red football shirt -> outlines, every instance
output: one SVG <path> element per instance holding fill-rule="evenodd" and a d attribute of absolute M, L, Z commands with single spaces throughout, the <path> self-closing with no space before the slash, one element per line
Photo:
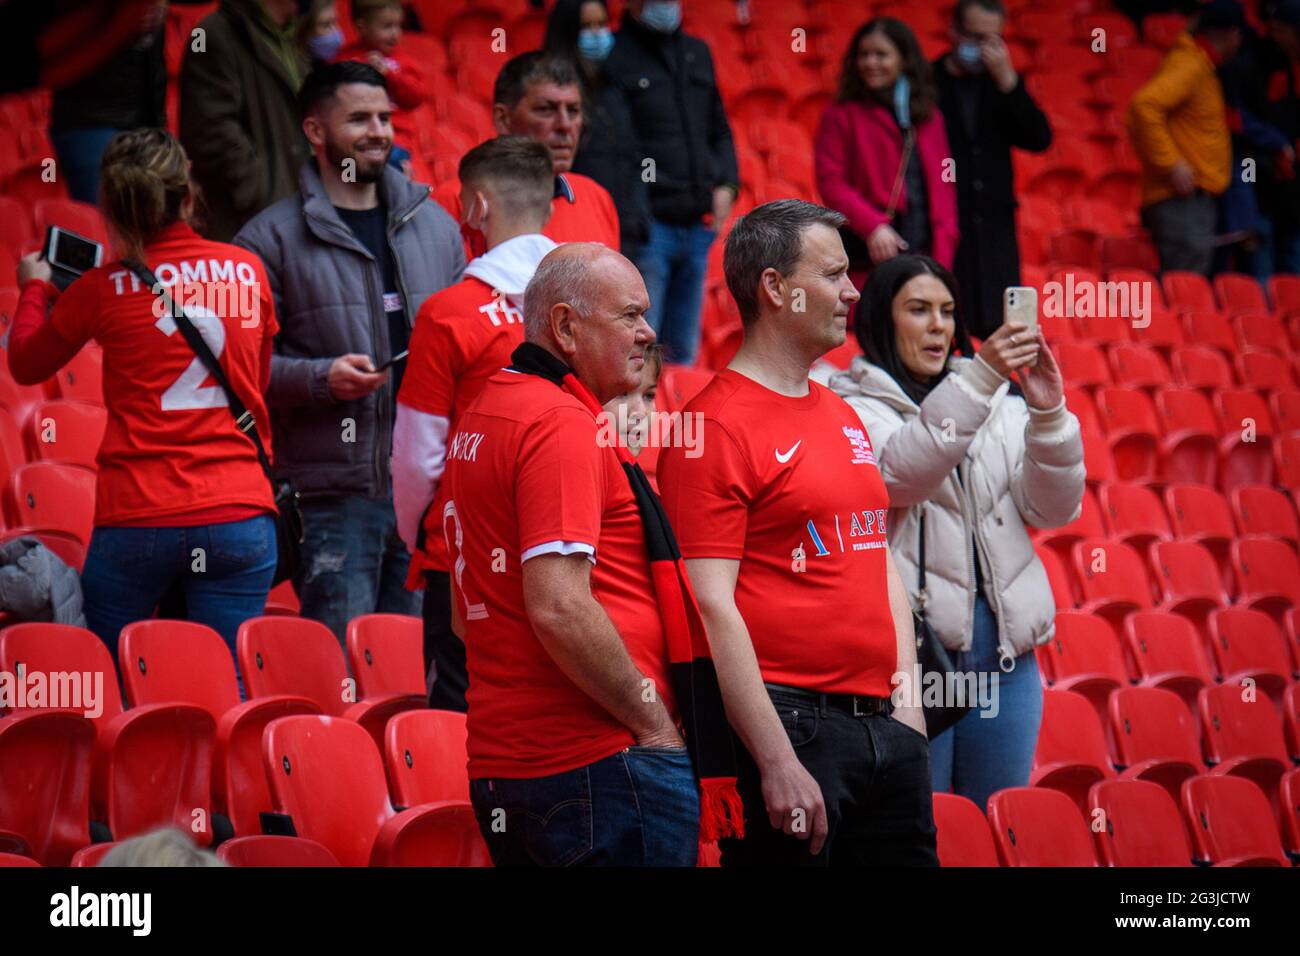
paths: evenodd
<path fill-rule="evenodd" d="M 567 183 L 570 195 L 565 193 L 562 186 L 553 200 L 551 215 L 541 233 L 559 244 L 570 242 L 599 242 L 616 251 L 620 251 L 620 234 L 618 213 L 611 196 L 599 183 L 585 176 L 567 171 L 560 177 Z M 470 229 L 462 222 L 461 183 L 458 178 L 445 182 L 434 191 L 432 197 L 460 224 L 468 262 L 486 251 L 486 241 L 480 231 Z"/>
<path fill-rule="evenodd" d="M 522 312 L 486 283 L 472 275 L 426 299 L 416 316 L 407 364 L 398 401 L 418 411 L 447 418 L 450 423 L 449 435 L 454 433 L 461 414 L 476 399 L 490 377 L 509 364 L 512 352 L 524 339 Z M 422 569 L 449 570 L 446 546 L 440 527 L 446 482 L 442 482 L 425 519 L 425 548 L 420 557 Z"/>
<path fill-rule="evenodd" d="M 890 502 L 868 438 L 856 413 L 832 392 L 812 381 L 807 397 L 785 397 L 730 369 L 722 371 L 686 408 L 685 414 L 702 414 L 702 445 L 693 459 L 682 446 L 663 449 L 657 476 L 665 506 L 685 558 L 737 559 L 740 563 L 734 600 L 746 622 L 764 680 L 820 692 L 889 697 L 896 660 L 896 634 L 888 595 L 885 518 Z"/>
<path fill-rule="evenodd" d="M 597 761 L 635 743 L 632 733 L 564 675 L 535 635 L 524 610 L 521 562 L 564 543 L 593 550 L 592 591 L 620 634 L 636 667 L 649 679 L 675 719 L 664 632 L 655 597 L 639 512 L 614 450 L 598 445 L 596 419 L 579 401 L 542 377 L 502 370 L 488 380 L 478 400 L 464 413 L 449 442 L 443 527 L 453 564 L 454 599 L 464 620 L 468 671 L 468 744 L 470 777 L 530 778 L 564 772 Z"/>
<path fill-rule="evenodd" d="M 229 505 L 275 509 L 270 487 L 250 440 L 236 428 L 224 395 L 192 351 L 150 290 L 117 261 L 88 271 L 58 298 L 48 319 L 64 340 L 79 345 L 93 339 L 103 347 L 103 394 L 109 420 L 98 455 L 96 525 L 135 524 Z M 271 290 L 261 260 L 247 249 L 203 239 L 181 222 L 161 231 L 144 251 L 145 262 L 161 283 L 180 294 L 178 299 L 220 361 L 232 385 L 256 419 L 263 442 L 270 448 L 270 430 L 259 377 L 266 342 L 278 332 Z"/>

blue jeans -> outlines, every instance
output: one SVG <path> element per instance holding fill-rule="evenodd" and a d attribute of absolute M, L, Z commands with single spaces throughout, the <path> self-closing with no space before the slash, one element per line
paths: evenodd
<path fill-rule="evenodd" d="M 358 615 L 381 612 L 421 616 L 423 592 L 410 592 L 404 587 L 411 556 L 397 534 L 392 497 L 379 499 L 353 495 L 327 499 L 308 499 L 301 504 L 304 532 L 300 567 L 293 581 L 301 604 L 301 616 L 325 623 L 345 647 L 347 622 Z"/>
<path fill-rule="evenodd" d="M 666 361 L 686 365 L 694 364 L 700 337 L 700 317 L 709 251 L 717 232 L 704 225 L 670 225 L 655 221 L 651 226 L 649 242 L 636 249 L 629 249 L 628 253 L 639 269 L 647 287 L 650 303 L 647 319 L 664 348 Z"/>
<path fill-rule="evenodd" d="M 97 206 L 101 161 L 102 155 L 109 141 L 120 131 L 113 127 L 87 127 L 67 129 L 51 129 L 49 135 L 57 157 L 60 173 L 66 182 L 70 197 Z"/>
<path fill-rule="evenodd" d="M 929 741 L 933 791 L 952 792 L 968 798 L 985 810 L 989 795 L 1003 788 L 1027 786 L 1042 715 L 1042 691 L 1036 659 L 1032 651 L 1018 656 L 1010 673 L 1000 670 L 998 647 L 998 622 L 988 601 L 981 595 L 976 598 L 972 649 L 955 655 L 954 666 L 959 670 L 987 671 L 997 675 L 997 716 L 985 718 L 975 709 L 948 730 Z"/>
<path fill-rule="evenodd" d="M 698 787 L 686 748 L 658 749 L 631 747 L 586 766 L 550 776 L 522 779 L 488 778 L 471 780 L 471 798 L 481 830 L 496 866 L 608 866 L 689 867 L 696 866 L 700 824 Z"/>
<path fill-rule="evenodd" d="M 233 652 L 239 626 L 246 620 L 262 614 L 278 561 L 275 522 L 269 514 L 245 520 L 188 527 L 98 527 L 94 530 L 82 576 L 87 624 L 106 644 L 116 660 L 120 630 L 131 622 L 151 618 L 164 593 L 179 579 L 183 582 L 188 620 L 207 625 L 220 633 Z"/>

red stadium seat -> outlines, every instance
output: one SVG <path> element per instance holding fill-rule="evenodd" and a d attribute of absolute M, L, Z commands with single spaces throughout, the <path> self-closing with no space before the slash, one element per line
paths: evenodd
<path fill-rule="evenodd" d="M 1057 609 L 1069 609 L 1074 607 L 1077 600 L 1074 583 L 1067 568 L 1068 564 L 1056 553 L 1045 547 L 1036 547 L 1035 552 L 1045 568 Z"/>
<path fill-rule="evenodd" d="M 1171 485 L 1165 491 L 1165 501 L 1176 537 L 1202 544 L 1215 557 L 1223 576 L 1225 588 L 1231 592 L 1235 590 L 1235 580 L 1231 567 L 1229 547 L 1236 534 L 1231 512 L 1225 498 L 1215 488 L 1199 485 Z"/>
<path fill-rule="evenodd" d="M 423 621 L 417 617 L 394 614 L 369 614 L 352 618 L 347 627 L 347 646 L 351 669 L 357 680 L 358 688 L 363 699 L 389 695 L 426 695 L 423 659 Z"/>
<path fill-rule="evenodd" d="M 1058 791 L 1028 787 L 1003 789 L 989 798 L 989 819 L 999 854 L 1005 865 L 1022 867 L 1097 866 L 1096 851 L 1082 812 L 1076 804 Z"/>
<path fill-rule="evenodd" d="M 93 469 L 107 423 L 107 410 L 102 406 L 79 401 L 51 400 L 40 403 L 34 408 L 27 433 L 31 459 L 67 463 Z"/>
<path fill-rule="evenodd" d="M 1088 788 L 1099 780 L 1112 778 L 1115 774 L 1108 752 L 1103 726 L 1093 706 L 1085 696 L 1070 691 L 1051 689 L 1043 693 L 1043 714 L 1029 782 L 1031 786 L 1058 790 L 1068 795 L 1081 810 L 1085 810 Z"/>
<path fill-rule="evenodd" d="M 1203 734 L 1202 741 L 1207 760 L 1213 774 L 1243 777 L 1251 780 L 1271 797 L 1276 797 L 1279 778 L 1290 766 L 1280 715 L 1265 695 L 1258 693 L 1249 700 L 1243 686 L 1227 683 L 1202 689 L 1199 696 L 1198 707 Z"/>
<path fill-rule="evenodd" d="M 222 843 L 216 850 L 217 857 L 229 865 L 235 867 L 339 867 L 339 862 L 327 847 L 315 841 L 299 837 L 259 834 L 233 838 Z"/>
<path fill-rule="evenodd" d="M 1108 353 L 1115 382 L 1120 385 L 1132 388 L 1153 389 L 1171 382 L 1172 374 L 1168 364 L 1157 350 L 1149 346 L 1121 343 L 1112 346 Z"/>
<path fill-rule="evenodd" d="M 0 196 L 0 244 L 7 248 L 17 256 L 36 244 L 38 240 L 32 221 L 28 206 L 16 199 L 8 196 Z M 0 277 L 6 283 L 12 280 L 6 275 Z"/>
<path fill-rule="evenodd" d="M 1112 382 L 1111 373 L 1106 361 L 1105 354 L 1098 346 L 1075 341 L 1062 341 L 1055 344 L 1053 348 L 1064 379 L 1067 385 L 1084 388 L 1094 388 L 1108 385 Z"/>
<path fill-rule="evenodd" d="M 1205 277 L 1198 273 L 1175 270 L 1164 271 L 1161 281 L 1166 302 L 1176 311 L 1201 311 L 1214 312 L 1218 307 L 1211 285 Z"/>
<path fill-rule="evenodd" d="M 37 529 L 65 537 L 79 544 L 83 550 L 89 545 L 95 508 L 95 475 L 84 468 L 51 462 L 38 462 L 20 467 L 10 475 L 4 502 L 9 528 Z"/>
<path fill-rule="evenodd" d="M 103 260 L 108 261 L 112 257 L 111 240 L 103 218 L 96 206 L 71 199 L 56 199 L 39 200 L 33 204 L 32 211 L 37 233 L 43 237 L 48 227 L 54 225 L 85 237 L 101 244 L 105 247 Z"/>
<path fill-rule="evenodd" d="M 1288 542 L 1294 547 L 1300 547 L 1300 525 L 1295 506 L 1285 493 L 1266 485 L 1246 485 L 1237 488 L 1231 493 L 1230 500 L 1237 525 L 1242 535 L 1273 537 Z"/>
<path fill-rule="evenodd" d="M 1114 280 L 1113 270 L 1117 268 L 1138 269 L 1152 274 L 1159 270 L 1159 261 L 1153 245 L 1144 234 L 1102 237 L 1100 252 L 1100 267 Z M 1115 188 L 1127 193 L 1135 183 L 1140 183 L 1140 178 L 1130 171 L 1111 168 L 1105 171 L 1105 176 L 1124 175 L 1124 186 L 1097 187 L 1103 196 Z"/>
<path fill-rule="evenodd" d="M 1171 368 L 1175 383 L 1186 388 L 1216 389 L 1234 388 L 1235 378 L 1230 365 L 1222 352 L 1205 344 L 1177 346 L 1171 352 Z M 1195 332 L 1189 332 L 1189 337 L 1196 341 Z"/>
<path fill-rule="evenodd" d="M 1105 823 L 1105 830 L 1094 831 L 1102 864 L 1113 867 L 1192 866 L 1192 852 L 1176 799 L 1158 785 L 1140 780 L 1102 781 L 1092 787 L 1089 796 L 1090 811 L 1100 810 Z"/>
<path fill-rule="evenodd" d="M 1269 296 L 1272 301 L 1274 311 L 1280 316 L 1287 316 L 1293 314 L 1300 313 L 1300 275 L 1276 273 L 1268 279 Z"/>
<path fill-rule="evenodd" d="M 1171 691 L 1155 687 L 1132 687 L 1119 690 L 1108 700 L 1109 722 L 1115 740 L 1122 779 L 1147 781 L 1161 786 L 1172 796 L 1176 796 L 1183 780 L 1205 772 L 1195 720 L 1184 701 Z"/>
<path fill-rule="evenodd" d="M 52 381 L 58 398 L 99 405 L 103 405 L 102 383 L 102 351 L 94 346 L 87 346 L 82 348 L 70 362 L 57 372 Z"/>
<path fill-rule="evenodd" d="M 1282 823 L 1281 832 L 1285 851 L 1293 863 L 1300 862 L 1300 769 L 1294 769 L 1284 775 L 1280 785 L 1280 804 L 1282 812 Z"/>
<path fill-rule="evenodd" d="M 1152 608 L 1152 590 L 1145 563 L 1132 548 L 1114 540 L 1094 538 L 1078 542 L 1073 549 L 1074 568 L 1082 590 L 1084 602 L 1079 610 L 1103 615 L 1117 628 L 1122 625 L 1123 617 L 1132 611 Z"/>
<path fill-rule="evenodd" d="M 1198 622 L 1203 621 L 1210 612 L 1229 603 L 1229 598 L 1224 589 L 1220 570 L 1209 551 L 1197 543 L 1185 541 L 1157 541 L 1150 546 L 1149 553 L 1154 580 L 1158 583 L 1163 596 L 1159 609 L 1181 614 Z"/>
<path fill-rule="evenodd" d="M 1264 288 L 1257 279 L 1252 276 L 1240 273 L 1218 273 L 1213 280 L 1213 290 L 1218 301 L 1219 308 L 1228 313 L 1259 312 L 1268 313 L 1270 309 Z"/>
<path fill-rule="evenodd" d="M 80 714 L 64 711 L 24 711 L 0 719 L 0 829 L 21 836 L 26 848 L 22 851 L 51 866 L 66 866 L 74 850 L 90 841 L 88 826 L 95 730 L 91 722 Z"/>
<path fill-rule="evenodd" d="M 1265 796 L 1258 786 L 1242 778 L 1207 775 L 1193 778 L 1183 784 L 1181 804 L 1193 838 L 1195 858 L 1218 867 L 1259 866 L 1286 866 L 1287 862 L 1279 840 L 1274 815 Z"/>
<path fill-rule="evenodd" d="M 1245 384 L 1261 390 L 1286 389 L 1294 388 L 1297 384 L 1287 359 L 1270 350 L 1252 349 L 1237 353 L 1234 357 L 1234 364 L 1240 380 Z"/>
<path fill-rule="evenodd" d="M 1122 481 L 1152 481 L 1160 475 L 1160 443 L 1161 427 L 1151 400 L 1145 393 L 1133 388 L 1108 387 L 1098 390 L 1098 408 L 1106 433 L 1106 439 L 1114 458 L 1117 477 Z"/>
<path fill-rule="evenodd" d="M 1178 695 L 1194 718 L 1200 689 L 1215 682 L 1202 641 L 1191 621 L 1184 617 L 1162 611 L 1143 610 L 1132 614 L 1125 620 L 1123 629 L 1126 645 L 1134 661 L 1142 687 L 1165 689 Z"/>
<path fill-rule="evenodd" d="M 0 852 L 0 868 L 38 867 L 42 866 L 39 862 L 29 857 L 12 853 Z"/>
<path fill-rule="evenodd" d="M 1176 483 L 1213 484 L 1218 465 L 1218 421 L 1206 396 L 1194 388 L 1165 388 L 1156 391 L 1155 406 L 1160 419 L 1163 436 L 1160 443 L 1163 475 L 1166 481 Z"/>
<path fill-rule="evenodd" d="M 106 646 L 92 633 L 79 627 L 42 623 L 15 624 L 0 631 L 0 669 L 14 673 L 20 663 L 32 672 L 90 675 L 99 692 L 98 715 L 89 715 L 96 728 L 91 808 L 95 818 L 106 822 L 115 840 L 135 835 L 165 824 L 175 824 L 206 845 L 211 839 L 209 786 L 215 725 L 211 715 L 196 707 L 174 703 L 134 707 L 124 712 L 117 688 L 117 671 Z M 83 690 L 79 704 L 89 705 L 89 694 Z"/>
<path fill-rule="evenodd" d="M 1280 435 L 1274 443 L 1274 457 L 1278 484 L 1291 491 L 1293 501 L 1300 501 L 1300 433 Z"/>
<path fill-rule="evenodd" d="M 1285 640 L 1277 623 L 1264 612 L 1247 608 L 1233 607 L 1218 610 L 1209 616 L 1211 644 L 1218 670 L 1225 684 L 1240 686 L 1247 680 L 1251 680 L 1281 708 L 1285 691 L 1291 679 L 1292 663 Z"/>
<path fill-rule="evenodd" d="M 1215 394 L 1215 403 L 1220 422 L 1220 485 L 1226 491 L 1250 484 L 1272 484 L 1274 476 L 1272 443 L 1275 432 L 1273 418 L 1264 395 L 1250 389 L 1231 389 Z"/>
<path fill-rule="evenodd" d="M 1140 553 L 1145 553 L 1147 546 L 1154 541 L 1171 539 L 1173 535 L 1163 506 L 1158 496 L 1148 486 L 1126 483 L 1106 483 L 1101 486 L 1100 495 L 1101 507 L 1112 537 L 1129 545 Z"/>
<path fill-rule="evenodd" d="M 1238 349 L 1261 349 L 1284 353 L 1288 350 L 1287 329 L 1280 319 L 1265 312 L 1249 312 L 1234 315 L 1231 322 Z"/>
<path fill-rule="evenodd" d="M 241 703 L 232 654 L 223 639 L 212 629 L 194 622 L 162 619 L 134 622 L 123 629 L 119 646 L 120 665 L 127 696 L 132 706 L 179 702 L 199 707 L 211 715 L 218 729 L 211 788 L 217 808 L 228 816 L 237 835 L 249 835 L 261 832 L 259 813 L 271 811 L 270 796 L 261 762 L 261 736 L 268 723 L 285 715 L 322 713 L 318 705 L 306 698 L 283 695 L 258 697 Z"/>
<path fill-rule="evenodd" d="M 250 619 L 240 626 L 237 639 L 239 669 L 250 697 L 285 695 L 307 698 L 318 706 L 323 713 L 356 721 L 366 729 L 379 748 L 382 744 L 385 726 L 389 718 L 399 712 L 427 706 L 426 695 L 390 695 L 358 699 L 354 684 L 348 676 L 341 647 L 331 631 L 321 623 L 309 619 L 276 615 Z"/>
<path fill-rule="evenodd" d="M 355 722 L 334 717 L 295 716 L 278 719 L 267 727 L 264 737 L 264 761 L 277 811 L 290 816 L 297 834 L 327 846 L 342 866 L 367 866 L 382 830 L 401 827 L 412 819 L 439 809 L 441 805 L 419 807 L 395 813 L 387 794 L 382 763 L 372 738 Z"/>
<path fill-rule="evenodd" d="M 116 841 L 97 843 L 82 847 L 72 857 L 69 866 L 77 868 L 84 868 L 97 867 L 108 854 L 120 844 Z"/>
<path fill-rule="evenodd" d="M 949 867 L 995 867 L 999 866 L 997 853 L 987 819 L 975 803 L 964 797 L 948 793 L 934 793 L 932 797 L 934 818 L 937 831 L 936 840 L 940 866 Z"/>
<path fill-rule="evenodd" d="M 1049 659 L 1054 688 L 1079 693 L 1091 702 L 1100 719 L 1105 720 L 1106 700 L 1115 689 L 1128 685 L 1128 675 L 1120 645 L 1109 623 L 1101 617 L 1067 610 L 1056 612 L 1054 637 L 1044 646 Z"/>
<path fill-rule="evenodd" d="M 1293 760 L 1300 762 L 1300 681 L 1288 686 L 1284 694 L 1283 719 L 1288 748 Z"/>
<path fill-rule="evenodd" d="M 1040 549 L 1047 548 L 1052 550 L 1064 561 L 1068 562 L 1074 545 L 1085 538 L 1097 538 L 1106 536 L 1101 512 L 1093 493 L 1085 488 L 1082 498 L 1080 516 L 1073 521 L 1059 528 L 1042 530 L 1036 536 L 1035 540 Z"/>
<path fill-rule="evenodd" d="M 467 802 L 444 802 L 423 806 L 415 816 L 394 819 L 393 825 L 382 828 L 376 838 L 371 865 L 379 866 L 428 867 L 492 867 L 490 855 L 479 828 L 473 807 Z"/>
<path fill-rule="evenodd" d="M 1260 538 L 1243 538 L 1233 542 L 1230 552 L 1238 583 L 1240 604 L 1265 611 L 1278 620 L 1288 607 L 1300 606 L 1300 565 L 1293 550 L 1287 545 L 1279 541 Z"/>
<path fill-rule="evenodd" d="M 469 785 L 467 772 L 466 723 L 465 714 L 431 709 L 398 714 L 390 721 L 386 731 L 384 752 L 391 792 L 400 805 L 408 806 L 445 801 L 469 801 Z"/>

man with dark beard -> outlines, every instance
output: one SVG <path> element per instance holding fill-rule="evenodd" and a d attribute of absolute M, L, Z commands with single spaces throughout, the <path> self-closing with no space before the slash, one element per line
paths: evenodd
<path fill-rule="evenodd" d="M 317 67 L 306 79 L 300 93 L 302 127 L 315 157 L 301 168 L 299 192 L 269 207 L 245 225 L 233 240 L 263 258 L 281 322 L 267 396 L 273 420 L 276 476 L 290 480 L 302 498 L 304 533 L 302 561 L 294 581 L 304 616 L 322 621 L 344 642 L 348 620 L 375 611 L 420 616 L 423 594 L 404 589 L 410 557 L 396 530 L 390 464 L 395 404 L 412 323 L 426 297 L 458 281 L 466 263 L 457 225 L 437 204 L 428 202 L 429 186 L 413 183 L 386 163 L 392 146 L 391 107 L 383 76 L 368 65 L 347 61 Z"/>

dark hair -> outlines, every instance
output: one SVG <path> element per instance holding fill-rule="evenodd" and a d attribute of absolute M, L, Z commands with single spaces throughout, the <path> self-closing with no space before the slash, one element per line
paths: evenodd
<path fill-rule="evenodd" d="M 946 370 L 931 382 L 920 382 L 908 372 L 897 352 L 893 314 L 894 300 L 905 285 L 918 275 L 933 275 L 946 286 L 955 303 L 959 302 L 958 285 L 952 273 L 930 257 L 922 255 L 899 255 L 876 266 L 867 280 L 856 312 L 855 334 L 867 360 L 890 374 L 905 392 L 919 404 L 930 390 L 946 374 Z M 974 352 L 960 309 L 956 307 L 953 314 L 955 324 L 951 350 L 970 358 Z"/>
<path fill-rule="evenodd" d="M 506 135 L 485 141 L 467 152 L 459 163 L 458 174 L 462 184 L 477 184 L 489 181 L 512 214 L 532 212 L 542 215 L 549 209 L 553 198 L 554 184 L 553 166 L 549 148 L 543 143 L 523 135 Z"/>
<path fill-rule="evenodd" d="M 304 118 L 309 115 L 323 102 L 333 98 L 341 85 L 358 83 L 381 87 L 387 92 L 387 84 L 382 74 L 368 64 L 346 60 L 333 63 L 321 64 L 314 67 L 304 80 L 298 95 L 300 115 Z"/>
<path fill-rule="evenodd" d="M 548 54 L 560 56 L 575 62 L 578 60 L 578 37 L 580 30 L 581 9 L 586 3 L 594 2 L 603 7 L 608 15 L 608 5 L 606 0 L 558 0 L 548 18 L 543 50 Z"/>
<path fill-rule="evenodd" d="M 837 95 L 838 102 L 873 100 L 892 109 L 892 99 L 886 99 L 868 89 L 861 79 L 856 64 L 859 46 L 864 37 L 877 32 L 883 33 L 898 50 L 902 59 L 901 75 L 907 76 L 910 83 L 910 110 L 912 122 L 919 123 L 927 121 L 934 111 L 937 95 L 932 71 L 912 30 L 903 21 L 890 17 L 876 17 L 863 24 L 854 34 L 848 46 L 842 64 Z"/>
<path fill-rule="evenodd" d="M 967 11 L 974 7 L 999 16 L 1006 20 L 1006 8 L 1002 0 L 958 0 L 953 10 L 952 23 L 956 28 L 961 29 L 964 25 L 964 19 Z"/>
<path fill-rule="evenodd" d="M 541 51 L 531 51 L 514 57 L 503 66 L 495 81 L 493 93 L 493 104 L 500 103 L 511 109 L 523 98 L 529 85 L 541 81 L 549 81 L 559 86 L 581 86 L 576 67 L 571 60 Z"/>
<path fill-rule="evenodd" d="M 743 323 L 747 326 L 758 317 L 758 288 L 764 271 L 770 267 L 783 275 L 789 275 L 801 258 L 803 247 L 803 233 L 818 222 L 837 230 L 848 221 L 842 214 L 823 206 L 799 199 L 783 199 L 768 202 L 754 208 L 735 223 L 727 238 L 724 252 L 723 269 L 728 289 L 736 303 Z"/>

